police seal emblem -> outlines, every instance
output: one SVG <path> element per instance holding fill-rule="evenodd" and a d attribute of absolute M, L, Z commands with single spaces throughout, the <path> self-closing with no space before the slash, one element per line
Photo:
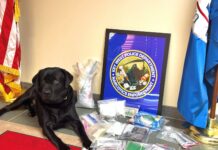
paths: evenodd
<path fill-rule="evenodd" d="M 141 98 L 145 96 L 151 92 L 155 86 L 157 81 L 157 75 L 158 77 L 156 66 L 154 62 L 151 57 L 150 57 L 145 53 L 141 51 L 137 50 L 125 50 L 125 51 L 119 54 L 113 61 L 110 67 L 110 80 L 112 85 L 117 92 L 123 96 L 127 98 L 136 99 Z"/>

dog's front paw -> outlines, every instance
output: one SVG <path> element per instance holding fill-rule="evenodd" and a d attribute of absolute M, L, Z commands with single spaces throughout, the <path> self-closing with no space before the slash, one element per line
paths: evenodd
<path fill-rule="evenodd" d="M 82 150 L 93 150 L 93 148 L 89 147 L 91 148 L 87 148 L 89 149 L 83 147 Z"/>
<path fill-rule="evenodd" d="M 8 111 L 4 108 L 0 109 L 0 116 L 7 112 Z"/>
<path fill-rule="evenodd" d="M 93 147 L 86 148 L 84 147 L 80 150 L 93 150 Z"/>
<path fill-rule="evenodd" d="M 37 116 L 36 115 L 36 113 L 34 112 L 30 112 L 29 111 L 28 116 L 33 117 Z"/>
<path fill-rule="evenodd" d="M 61 144 L 63 145 L 59 146 L 58 150 L 70 150 L 70 146 L 69 148 L 66 144 Z"/>
<path fill-rule="evenodd" d="M 83 142 L 83 146 L 89 150 L 90 149 L 91 150 L 90 147 L 92 143 L 90 140 L 86 140 L 88 141 Z"/>

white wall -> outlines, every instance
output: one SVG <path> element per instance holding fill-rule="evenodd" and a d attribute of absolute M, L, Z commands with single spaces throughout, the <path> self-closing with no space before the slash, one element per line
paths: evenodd
<path fill-rule="evenodd" d="M 171 38 L 166 75 L 164 96 L 163 100 L 163 104 L 169 106 L 176 106 L 179 90 L 182 71 L 187 45 L 194 12 L 195 4 L 195 0 L 61 0 L 20 0 L 21 12 L 21 19 L 20 23 L 22 54 L 22 81 L 27 82 L 31 82 L 31 79 L 36 72 L 40 69 L 49 66 L 59 66 L 73 72 L 72 65 L 78 62 L 85 62 L 88 58 L 93 58 L 103 62 L 105 28 L 110 28 L 128 30 L 156 32 L 171 33 Z M 99 72 L 95 79 L 94 86 L 94 93 L 100 93 L 101 79 L 102 63 Z"/>

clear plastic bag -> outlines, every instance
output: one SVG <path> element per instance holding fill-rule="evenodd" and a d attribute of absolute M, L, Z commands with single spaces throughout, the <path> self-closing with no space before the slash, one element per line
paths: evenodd
<path fill-rule="evenodd" d="M 168 141 L 168 142 L 177 143 L 182 147 L 184 148 L 188 148 L 199 144 L 198 142 L 193 139 L 192 138 L 181 131 L 173 127 L 169 126 L 164 126 L 163 130 L 157 135 L 157 138 Z"/>
<path fill-rule="evenodd" d="M 132 104 L 126 104 L 125 109 L 125 116 L 127 117 L 131 117 L 135 116 L 136 112 L 137 114 L 140 108 L 140 105 Z"/>
<path fill-rule="evenodd" d="M 126 124 L 116 121 L 117 122 L 115 122 L 110 126 L 106 132 L 106 134 L 108 134 L 114 136 L 120 136 L 122 133 L 126 125 Z"/>
<path fill-rule="evenodd" d="M 100 137 L 104 136 L 109 127 L 110 127 L 109 124 L 99 123 L 100 124 L 96 124 L 90 127 L 86 130 L 86 132 L 90 139 L 93 141 L 100 138 Z"/>
<path fill-rule="evenodd" d="M 113 120 L 115 119 L 117 114 L 116 111 L 116 99 L 110 99 L 106 100 L 100 100 L 96 103 L 98 103 L 98 107 L 101 118 L 107 120 Z"/>
<path fill-rule="evenodd" d="M 92 92 L 92 82 L 95 75 L 96 75 L 99 63 L 96 61 L 90 59 L 86 65 L 85 66 L 80 63 L 77 63 L 74 67 L 75 72 L 77 79 L 77 101 L 76 106 L 79 107 L 90 108 L 94 108 L 95 106 L 95 105 Z"/>
<path fill-rule="evenodd" d="M 116 98 L 114 99 L 100 100 L 96 103 L 98 103 L 98 107 L 100 115 L 103 119 L 110 121 L 115 121 L 115 119 L 116 117 L 122 115 L 120 116 L 125 116 L 125 100 L 117 100 Z"/>
<path fill-rule="evenodd" d="M 116 103 L 116 112 L 117 116 L 121 116 L 125 117 L 125 107 L 126 101 L 124 100 L 117 100 Z"/>
<path fill-rule="evenodd" d="M 133 141 L 139 142 L 143 142 L 142 143 L 147 141 L 147 138 L 149 134 L 149 128 L 135 126 L 130 124 L 127 124 L 121 135 L 117 138 L 120 140 Z"/>
<path fill-rule="evenodd" d="M 129 120 L 129 122 L 135 124 L 135 125 L 144 126 L 149 128 L 154 131 L 159 130 L 163 127 L 164 123 L 164 119 L 165 120 L 163 116 L 155 115 L 144 112 L 138 112 L 134 117 Z"/>
<path fill-rule="evenodd" d="M 118 140 L 111 138 L 99 138 L 99 139 L 92 143 L 91 148 L 94 150 L 125 150 L 125 148 L 126 142 L 124 141 Z"/>
<path fill-rule="evenodd" d="M 128 141 L 126 145 L 126 146 L 125 150 L 175 150 L 175 149 L 165 145 L 155 144 L 149 144 L 141 143 L 130 141 Z"/>
<path fill-rule="evenodd" d="M 90 139 L 93 141 L 101 136 L 105 134 L 106 130 L 107 131 L 110 126 L 110 124 L 109 124 L 103 120 L 101 120 L 101 119 L 97 112 L 93 112 L 89 114 L 87 114 L 80 116 L 80 119 L 82 122 L 86 132 Z"/>

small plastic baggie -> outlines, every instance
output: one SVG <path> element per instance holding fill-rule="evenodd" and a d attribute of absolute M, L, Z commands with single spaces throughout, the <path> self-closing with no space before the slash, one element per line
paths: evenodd
<path fill-rule="evenodd" d="M 144 112 L 139 112 L 132 118 L 134 119 L 130 119 L 130 123 L 131 122 L 136 125 L 148 127 L 153 130 L 159 130 L 163 127 L 164 123 L 164 119 L 165 120 L 163 116 L 155 115 Z"/>

